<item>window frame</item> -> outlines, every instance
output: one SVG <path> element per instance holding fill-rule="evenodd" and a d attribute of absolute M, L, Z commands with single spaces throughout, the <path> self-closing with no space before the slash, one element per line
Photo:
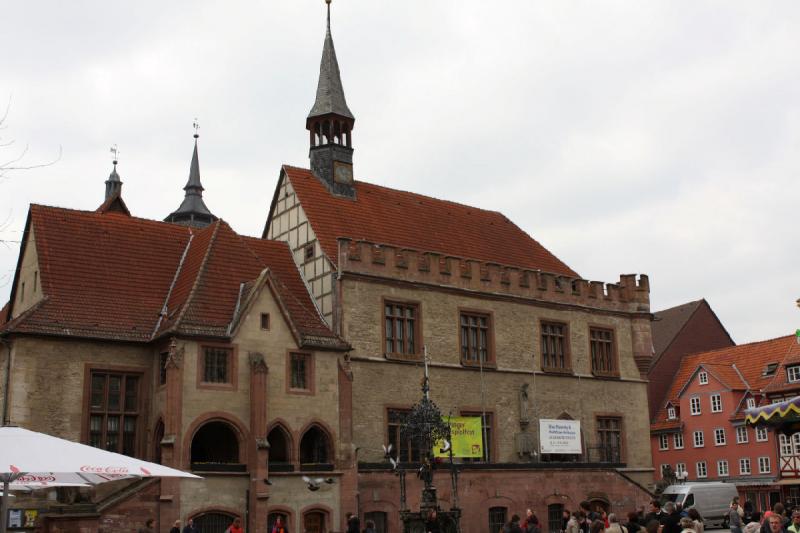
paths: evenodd
<path fill-rule="evenodd" d="M 306 395 L 314 395 L 316 391 L 315 386 L 315 358 L 313 352 L 301 350 L 287 350 L 286 355 L 286 373 L 285 390 L 287 394 Z M 305 371 L 308 388 L 296 388 L 292 386 L 292 382 L 293 370 L 292 365 L 294 356 L 301 356 L 305 358 L 307 362 Z"/>
<path fill-rule="evenodd" d="M 540 361 L 540 366 L 543 372 L 573 374 L 571 354 L 570 331 L 569 323 L 563 321 L 547 319 L 539 319 L 539 339 Z M 562 339 L 564 367 L 546 365 L 544 349 L 545 341 L 545 326 L 554 326 L 563 328 Z M 556 336 L 548 333 L 547 336 Z"/>
<path fill-rule="evenodd" d="M 617 419 L 618 425 L 616 432 L 619 434 L 619 463 L 624 464 L 626 463 L 626 440 L 625 438 L 626 432 L 624 416 L 620 413 L 613 412 L 615 413 L 596 413 L 594 418 L 595 424 L 595 436 L 597 440 L 597 449 L 601 448 L 604 440 L 601 436 L 602 432 L 614 433 L 611 430 L 600 427 L 600 421 L 608 419 Z"/>
<path fill-rule="evenodd" d="M 616 378 L 620 377 L 619 360 L 616 328 L 607 325 L 599 324 L 589 324 L 587 337 L 588 341 L 588 354 L 590 362 L 591 371 L 594 376 Z M 610 343 L 611 347 L 610 360 L 613 366 L 612 370 L 606 370 L 595 368 L 595 359 L 592 349 L 593 344 L 596 340 L 591 337 L 594 331 L 611 333 Z"/>
<path fill-rule="evenodd" d="M 739 458 L 739 469 L 740 475 L 752 475 L 752 463 L 749 457 Z M 746 471 L 742 468 L 745 463 L 747 466 Z"/>
<path fill-rule="evenodd" d="M 752 397 L 748 397 L 746 400 L 746 408 L 748 409 L 755 408 L 757 404 L 756 403 L 756 399 Z"/>
<path fill-rule="evenodd" d="M 198 344 L 196 382 L 197 389 L 221 390 L 236 391 L 238 386 L 238 345 L 234 344 L 220 343 L 204 342 Z M 205 350 L 208 349 L 224 349 L 229 351 L 229 355 L 227 364 L 228 382 L 207 382 L 204 380 L 205 376 Z"/>
<path fill-rule="evenodd" d="M 697 416 L 702 414 L 701 403 L 699 396 L 691 396 L 690 399 L 690 414 L 693 416 Z"/>
<path fill-rule="evenodd" d="M 678 474 L 682 472 L 686 472 L 686 463 L 678 462 L 680 463 L 676 463 L 675 468 L 675 473 Z"/>
<path fill-rule="evenodd" d="M 698 374 L 698 383 L 701 385 L 706 385 L 709 383 L 707 371 L 700 371 Z"/>
<path fill-rule="evenodd" d="M 136 376 L 138 380 L 138 391 L 135 434 L 134 439 L 134 453 L 131 457 L 144 458 L 147 449 L 146 436 L 146 429 L 143 418 L 147 416 L 143 402 L 145 397 L 149 397 L 150 393 L 147 380 L 144 378 L 147 374 L 147 368 L 94 364 L 86 364 L 84 370 L 83 397 L 81 427 L 81 442 L 89 446 L 91 429 L 90 421 L 93 410 L 91 406 L 92 386 L 92 373 L 117 374 L 125 376 Z M 124 420 L 125 413 L 123 404 L 123 409 L 120 413 Z M 124 402 L 124 395 L 120 392 L 121 401 Z M 104 417 L 109 411 L 104 410 Z M 131 410 L 130 415 L 134 414 Z"/>
<path fill-rule="evenodd" d="M 759 474 L 767 474 L 771 473 L 771 461 L 769 456 L 760 456 L 758 458 Z M 762 467 L 766 464 L 766 469 Z"/>
<path fill-rule="evenodd" d="M 730 475 L 729 462 L 725 459 L 717 460 L 717 473 L 718 477 L 729 477 Z M 724 465 L 724 468 L 720 468 Z M 724 469 L 724 473 L 723 472 Z"/>
<path fill-rule="evenodd" d="M 702 430 L 694 430 L 693 435 L 693 447 L 696 448 L 703 448 L 704 446 L 704 431 Z M 699 445 L 698 442 L 698 435 L 699 437 Z"/>
<path fill-rule="evenodd" d="M 669 439 L 667 434 L 663 433 L 659 435 L 659 450 L 662 451 L 669 450 Z"/>
<path fill-rule="evenodd" d="M 684 449 L 684 440 L 683 433 L 679 432 L 673 434 L 673 445 L 674 449 Z M 678 440 L 680 440 L 680 444 L 679 445 Z"/>
<path fill-rule="evenodd" d="M 667 419 L 670 420 L 674 420 L 677 418 L 677 414 L 676 410 L 674 406 L 669 406 L 667 409 Z"/>
<path fill-rule="evenodd" d="M 698 479 L 704 479 L 708 477 L 707 461 L 703 460 L 696 462 L 696 474 Z M 701 465 L 702 467 L 702 475 L 701 472 Z"/>
<path fill-rule="evenodd" d="M 381 351 L 386 359 L 414 361 L 421 361 L 423 358 L 422 313 L 422 303 L 418 301 L 382 297 L 381 302 L 380 314 L 381 318 Z M 386 351 L 387 340 L 386 317 L 386 307 L 391 305 L 414 309 L 414 353 L 390 352 Z M 404 317 L 404 325 L 406 320 Z"/>
<path fill-rule="evenodd" d="M 496 368 L 495 349 L 494 318 L 493 312 L 489 310 L 463 307 L 458 307 L 458 314 L 457 328 L 458 336 L 458 351 L 460 364 L 465 367 L 476 368 L 482 367 L 485 368 Z M 487 322 L 486 357 L 482 364 L 480 361 L 480 352 L 478 355 L 478 361 L 465 360 L 463 353 L 464 349 L 462 335 L 462 319 L 464 316 L 481 318 L 485 318 Z"/>
<path fill-rule="evenodd" d="M 736 444 L 745 444 L 749 443 L 749 434 L 746 426 L 742 425 L 743 426 L 737 426 L 736 431 Z"/>
<path fill-rule="evenodd" d="M 726 433 L 724 428 L 714 428 L 714 442 L 715 446 L 723 446 L 727 445 L 727 438 Z"/>
<path fill-rule="evenodd" d="M 721 394 L 715 393 L 710 396 L 710 400 L 711 410 L 712 413 L 720 413 L 723 411 Z"/>
<path fill-rule="evenodd" d="M 260 315 L 260 329 L 263 331 L 270 331 L 271 327 L 271 318 L 270 313 L 266 312 L 262 312 Z"/>
<path fill-rule="evenodd" d="M 795 383 L 800 382 L 800 365 L 792 365 L 786 367 L 787 375 L 787 381 L 790 383 Z"/>
<path fill-rule="evenodd" d="M 393 444 L 393 456 L 399 463 L 412 464 L 418 464 L 422 458 L 421 452 L 415 460 L 414 453 L 414 445 L 410 438 L 406 444 L 407 448 L 407 455 L 403 457 L 399 456 L 402 448 L 402 436 L 400 430 L 400 426 L 401 422 L 395 423 L 390 421 L 390 412 L 398 412 L 407 416 L 412 410 L 412 406 L 397 404 L 384 405 L 384 422 L 385 442 L 389 444 Z M 396 430 L 396 437 L 393 442 L 392 435 Z M 397 429 L 392 429 L 397 425 Z"/>
<path fill-rule="evenodd" d="M 769 434 L 766 428 L 757 426 L 755 429 L 756 437 L 755 441 L 758 442 L 767 442 L 769 439 Z M 763 439 L 761 436 L 763 433 Z"/>

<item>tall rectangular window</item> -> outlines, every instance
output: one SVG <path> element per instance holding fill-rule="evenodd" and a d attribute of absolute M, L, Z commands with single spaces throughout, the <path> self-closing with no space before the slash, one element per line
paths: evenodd
<path fill-rule="evenodd" d="M 729 465 L 727 460 L 718 460 L 717 465 L 718 477 L 727 477 L 729 474 Z"/>
<path fill-rule="evenodd" d="M 770 458 L 767 456 L 763 456 L 758 458 L 759 468 L 759 473 L 763 474 L 770 473 L 771 467 L 770 462 Z"/>
<path fill-rule="evenodd" d="M 669 448 L 668 439 L 668 435 L 666 434 L 661 434 L 659 437 L 659 449 L 662 450 L 668 450 Z"/>
<path fill-rule="evenodd" d="M 203 380 L 206 383 L 214 383 L 221 384 L 230 383 L 231 377 L 230 366 L 232 362 L 232 351 L 230 348 L 210 347 L 204 347 L 204 357 Z"/>
<path fill-rule="evenodd" d="M 790 383 L 794 383 L 800 381 L 800 365 L 796 365 L 787 367 L 787 378 Z"/>
<path fill-rule="evenodd" d="M 703 447 L 704 445 L 704 435 L 702 430 L 696 430 L 693 434 L 693 443 L 694 447 Z"/>
<path fill-rule="evenodd" d="M 487 530 L 491 533 L 496 533 L 503 529 L 507 521 L 507 507 L 490 507 L 488 515 L 489 529 Z"/>
<path fill-rule="evenodd" d="M 491 343 L 491 319 L 490 315 L 481 313 L 465 312 L 463 310 L 460 314 L 460 336 L 461 358 L 463 364 L 476 365 L 492 361 L 492 355 L 490 351 Z"/>
<path fill-rule="evenodd" d="M 300 353 L 290 353 L 289 359 L 290 361 L 290 388 L 296 390 L 303 390 L 307 391 L 312 389 L 312 373 L 311 371 L 312 363 L 310 354 Z"/>
<path fill-rule="evenodd" d="M 764 427 L 756 427 L 756 441 L 759 442 L 764 442 L 768 440 L 768 436 L 767 429 Z"/>
<path fill-rule="evenodd" d="M 676 411 L 674 407 L 670 406 L 667 410 L 667 418 L 671 420 L 675 419 L 676 417 Z"/>
<path fill-rule="evenodd" d="M 750 458 L 740 458 L 739 465 L 740 475 L 751 475 L 751 463 Z"/>
<path fill-rule="evenodd" d="M 683 449 L 684 447 L 684 441 L 683 434 L 681 433 L 675 433 L 673 437 L 674 444 L 674 448 L 677 449 Z"/>
<path fill-rule="evenodd" d="M 597 374 L 612 375 L 617 373 L 616 358 L 614 342 L 614 333 L 612 329 L 596 328 L 590 328 L 590 351 L 591 355 L 592 371 Z"/>
<path fill-rule="evenodd" d="M 706 478 L 707 476 L 707 465 L 706 461 L 700 461 L 696 463 L 696 473 L 698 478 Z"/>
<path fill-rule="evenodd" d="M 137 444 L 140 392 L 140 375 L 127 373 L 96 371 L 92 371 L 90 378 L 90 394 L 88 440 L 89 445 L 106 450 L 131 456 L 137 454 Z"/>
<path fill-rule="evenodd" d="M 736 429 L 736 436 L 737 444 L 741 444 L 748 443 L 749 437 L 748 439 L 748 434 L 746 426 L 738 426 Z"/>
<path fill-rule="evenodd" d="M 756 402 L 755 398 L 749 397 L 751 398 L 747 398 L 746 403 L 747 408 L 750 409 L 755 408 L 756 406 Z"/>
<path fill-rule="evenodd" d="M 493 432 L 492 428 L 493 424 L 493 414 L 490 412 L 486 412 L 484 417 L 482 412 L 462 412 L 460 416 L 469 417 L 476 417 L 481 418 L 482 425 L 481 429 L 482 435 L 483 457 L 479 459 L 466 458 L 462 460 L 465 462 L 491 462 L 492 458 L 491 454 L 493 439 Z"/>
<path fill-rule="evenodd" d="M 390 302 L 384 302 L 384 328 L 385 350 L 387 355 L 419 355 L 418 307 L 416 304 Z"/>
<path fill-rule="evenodd" d="M 722 412 L 722 403 L 720 394 L 712 394 L 711 397 L 711 412 L 715 413 Z"/>
<path fill-rule="evenodd" d="M 568 329 L 566 324 L 554 322 L 547 322 L 543 321 L 541 324 L 541 340 L 542 366 L 544 370 L 567 370 L 571 367 L 569 357 Z"/>
<path fill-rule="evenodd" d="M 701 414 L 700 399 L 700 398 L 695 396 L 690 398 L 690 411 L 691 415 L 697 415 Z"/>
<path fill-rule="evenodd" d="M 714 430 L 715 444 L 717 446 L 726 445 L 726 436 L 724 428 L 717 428 Z"/>
<path fill-rule="evenodd" d="M 703 371 L 701 371 L 698 375 L 698 380 L 700 385 L 704 385 L 708 384 L 708 376 L 707 372 Z"/>
<path fill-rule="evenodd" d="M 675 473 L 678 474 L 682 474 L 686 472 L 687 472 L 685 463 L 676 463 Z"/>
<path fill-rule="evenodd" d="M 597 417 L 597 433 L 599 454 L 601 462 L 606 462 L 617 463 L 621 462 L 622 441 L 621 434 L 621 418 L 617 417 Z"/>
<path fill-rule="evenodd" d="M 387 409 L 387 430 L 388 442 L 392 445 L 393 453 L 397 453 L 397 460 L 400 462 L 416 462 L 420 461 L 420 446 L 413 444 L 411 439 L 405 438 L 401 435 L 401 427 L 410 412 L 410 409 Z"/>
<path fill-rule="evenodd" d="M 167 374 L 166 367 L 169 355 L 169 352 L 166 351 L 159 354 L 159 384 L 162 385 L 166 384 L 166 378 Z"/>

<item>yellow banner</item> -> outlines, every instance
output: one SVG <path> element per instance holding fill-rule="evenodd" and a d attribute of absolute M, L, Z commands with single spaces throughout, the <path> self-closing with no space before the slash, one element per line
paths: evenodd
<path fill-rule="evenodd" d="M 483 458 L 481 417 L 443 417 L 444 422 L 449 424 L 451 432 L 451 442 L 453 457 L 466 458 Z M 435 457 L 440 457 L 444 458 L 449 457 L 449 451 L 443 451 L 444 447 L 444 443 L 440 441 L 435 444 L 433 452 Z"/>

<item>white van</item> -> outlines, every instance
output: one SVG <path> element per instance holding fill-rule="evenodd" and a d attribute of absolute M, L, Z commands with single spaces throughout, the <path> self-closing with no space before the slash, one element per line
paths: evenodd
<path fill-rule="evenodd" d="M 727 527 L 728 518 L 731 502 L 738 494 L 735 484 L 722 482 L 692 482 L 668 486 L 663 492 L 660 498 L 662 505 L 669 500 L 678 504 L 685 510 L 693 507 L 699 512 L 704 521 L 706 527 L 713 526 Z"/>

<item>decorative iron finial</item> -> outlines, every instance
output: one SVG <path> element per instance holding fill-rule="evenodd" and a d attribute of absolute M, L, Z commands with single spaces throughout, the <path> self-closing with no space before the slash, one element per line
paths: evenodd
<path fill-rule="evenodd" d="M 118 157 L 119 151 L 116 143 L 110 147 L 110 153 L 114 154 L 113 155 L 112 158 L 112 162 L 115 168 L 118 163 Z"/>
<path fill-rule="evenodd" d="M 329 34 L 330 32 L 330 5 L 332 1 L 333 0 L 325 0 L 325 1 L 327 5 L 327 30 Z"/>
<path fill-rule="evenodd" d="M 193 128 L 195 132 L 193 136 L 195 139 L 199 138 L 199 129 L 200 127 L 199 122 L 197 118 L 195 118 L 193 122 Z"/>

